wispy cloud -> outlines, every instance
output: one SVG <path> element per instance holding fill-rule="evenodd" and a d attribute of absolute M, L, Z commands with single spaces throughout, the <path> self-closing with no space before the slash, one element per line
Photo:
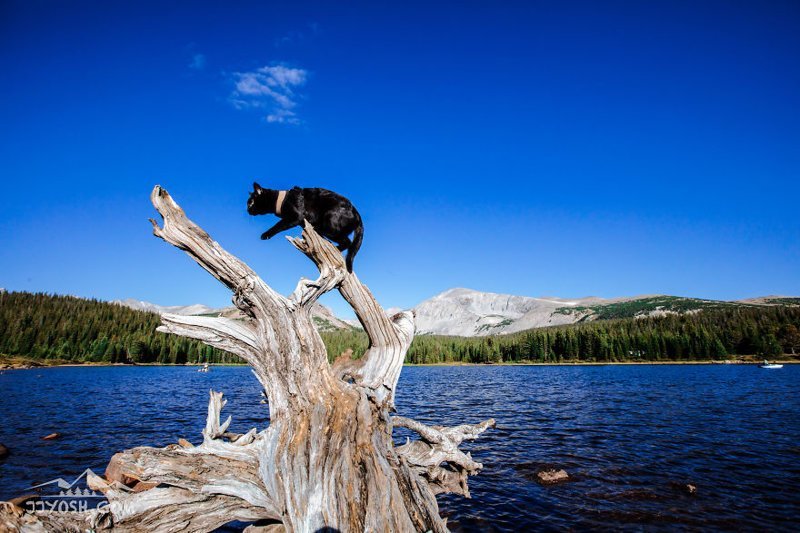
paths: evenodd
<path fill-rule="evenodd" d="M 285 34 L 279 37 L 275 38 L 274 43 L 275 47 L 278 48 L 292 44 L 303 40 L 305 36 L 302 32 L 290 31 Z"/>
<path fill-rule="evenodd" d="M 297 124 L 301 122 L 296 113 L 297 100 L 302 97 L 296 90 L 305 85 L 309 73 L 304 69 L 288 67 L 284 65 L 262 67 L 250 72 L 238 72 L 233 74 L 234 89 L 230 97 L 231 103 L 238 109 L 261 109 L 267 112 L 265 118 L 268 122 L 275 123 Z"/>
<path fill-rule="evenodd" d="M 189 65 L 189 68 L 197 70 L 203 70 L 206 65 L 206 58 L 204 54 L 197 53 L 193 55 L 192 59 Z"/>
<path fill-rule="evenodd" d="M 274 43 L 274 47 L 279 48 L 291 45 L 299 45 L 316 36 L 320 30 L 319 24 L 315 22 L 310 22 L 304 30 L 291 30 L 279 37 L 275 38 Z"/>

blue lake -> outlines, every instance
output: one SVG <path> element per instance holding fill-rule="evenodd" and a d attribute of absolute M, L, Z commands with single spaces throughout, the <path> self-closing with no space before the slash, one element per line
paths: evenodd
<path fill-rule="evenodd" d="M 425 422 L 450 425 L 496 418 L 498 427 L 462 447 L 484 464 L 484 471 L 469 481 L 473 499 L 439 496 L 441 511 L 454 531 L 585 530 L 796 530 L 800 519 L 800 366 L 771 370 L 735 365 L 655 365 L 651 366 L 408 367 L 403 370 L 397 394 L 398 412 Z M 113 452 L 140 445 L 164 446 L 184 437 L 198 444 L 205 419 L 209 387 L 224 392 L 229 402 L 223 413 L 233 415 L 232 430 L 243 432 L 254 426 L 261 429 L 268 423 L 266 406 L 259 404 L 259 386 L 247 367 L 219 367 L 204 375 L 189 367 L 74 367 L 8 371 L 0 376 L 0 439 L 12 452 L 0 465 L 0 500 L 23 494 L 26 488 L 59 477 L 71 480 L 88 467 L 101 473 Z M 536 470 L 549 465 L 568 470 L 573 480 L 563 484 L 543 487 L 534 481 Z M 40 437 L 57 431 L 62 438 L 46 442 Z M 696 495 L 685 492 L 685 484 L 696 485 Z"/>

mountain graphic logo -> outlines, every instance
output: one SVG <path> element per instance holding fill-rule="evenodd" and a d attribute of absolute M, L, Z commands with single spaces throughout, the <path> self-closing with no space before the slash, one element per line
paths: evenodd
<path fill-rule="evenodd" d="M 98 493 L 86 487 L 82 488 L 78 485 L 80 481 L 85 479 L 89 473 L 94 474 L 92 470 L 88 468 L 70 483 L 62 478 L 58 478 L 36 485 L 29 487 L 24 490 L 43 490 L 47 487 L 54 486 L 53 489 L 56 488 L 60 489 L 57 495 L 41 496 L 44 497 L 57 498 L 61 497 L 66 498 L 104 498 L 104 495 Z"/>

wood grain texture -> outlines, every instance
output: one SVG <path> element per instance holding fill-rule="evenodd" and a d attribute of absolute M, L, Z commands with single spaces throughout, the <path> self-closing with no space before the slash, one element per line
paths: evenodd
<path fill-rule="evenodd" d="M 285 531 L 313 532 L 327 527 L 344 532 L 377 531 L 447 531 L 445 521 L 440 518 L 435 493 L 454 492 L 468 496 L 467 476 L 476 474 L 483 466 L 457 448 L 464 439 L 474 439 L 495 422 L 450 427 L 428 426 L 404 417 L 391 417 L 396 387 L 406 353 L 414 336 L 414 315 L 408 311 L 388 317 L 368 289 L 354 273 L 348 273 L 341 253 L 306 222 L 301 237 L 288 240 L 315 263 L 321 275 L 315 280 L 301 279 L 289 298 L 278 294 L 242 261 L 226 251 L 189 218 L 165 190 L 156 185 L 150 197 L 164 224 L 152 220 L 154 235 L 180 249 L 233 292 L 232 302 L 246 316 L 244 320 L 163 315 L 160 330 L 196 339 L 239 356 L 250 365 L 268 397 L 270 426 L 240 433 L 230 432 L 231 418 L 221 421 L 225 401 L 221 392 L 210 391 L 207 420 L 201 445 L 193 446 L 185 440 L 162 449 L 141 447 L 114 455 L 103 477 L 90 475 L 89 486 L 104 493 L 110 504 L 100 511 L 74 514 L 68 518 L 21 512 L 13 506 L 0 505 L 0 525 L 12 531 L 111 529 L 123 531 L 210 531 L 232 520 L 271 520 L 280 522 Z M 341 359 L 331 366 L 309 310 L 321 295 L 336 288 L 355 312 L 369 339 L 369 348 L 359 361 Z M 393 426 L 410 428 L 421 437 L 395 449 L 392 440 Z"/>

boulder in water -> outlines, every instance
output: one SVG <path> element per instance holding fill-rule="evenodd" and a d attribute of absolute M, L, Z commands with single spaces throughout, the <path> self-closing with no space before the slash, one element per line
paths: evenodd
<path fill-rule="evenodd" d="M 569 475 L 565 470 L 561 469 L 548 469 L 537 472 L 537 479 L 541 484 L 546 485 L 554 484 L 562 482 L 569 480 Z"/>
<path fill-rule="evenodd" d="M 529 462 L 519 463 L 514 465 L 514 469 L 518 471 L 523 477 L 531 481 L 534 481 L 544 485 L 554 484 L 574 479 L 565 471 L 557 465 L 551 463 Z"/>
<path fill-rule="evenodd" d="M 5 446 L 2 444 L 0 444 L 0 459 L 2 459 L 6 458 L 9 454 L 9 449 Z"/>
<path fill-rule="evenodd" d="M 682 493 L 693 496 L 697 494 L 697 488 L 694 484 L 679 482 L 672 482 L 670 484 L 673 489 Z"/>

